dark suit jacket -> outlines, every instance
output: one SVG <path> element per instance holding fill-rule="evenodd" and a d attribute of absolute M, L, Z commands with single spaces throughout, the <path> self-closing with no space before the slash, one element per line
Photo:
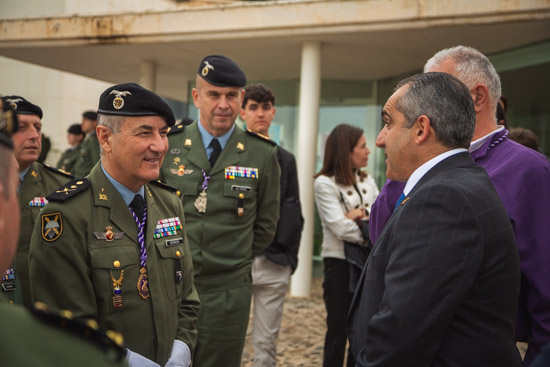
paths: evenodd
<path fill-rule="evenodd" d="M 264 255 L 269 259 L 274 262 L 281 265 L 290 265 L 293 273 L 297 266 L 297 257 L 303 225 L 303 218 L 301 212 L 301 205 L 299 195 L 299 191 L 295 158 L 293 154 L 278 146 L 277 149 L 277 158 L 281 169 L 280 190 L 280 215 L 275 238 L 272 244 L 264 251 Z"/>
<path fill-rule="evenodd" d="M 431 169 L 415 186 L 402 206 L 395 211 L 381 234 L 363 271 L 353 300 L 348 320 L 348 336 L 358 366 L 447 366 L 468 367 L 484 366 L 505 367 L 522 365 L 514 340 L 514 320 L 517 307 L 520 279 L 519 257 L 511 226 L 505 210 L 485 170 L 476 165 L 468 153 L 459 153 L 444 160 Z"/>

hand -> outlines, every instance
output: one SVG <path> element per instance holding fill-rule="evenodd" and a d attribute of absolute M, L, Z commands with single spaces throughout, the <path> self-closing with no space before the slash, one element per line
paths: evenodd
<path fill-rule="evenodd" d="M 354 209 L 346 213 L 345 215 L 348 219 L 355 220 L 359 219 L 366 220 L 368 219 L 365 209 L 360 208 L 358 209 Z"/>

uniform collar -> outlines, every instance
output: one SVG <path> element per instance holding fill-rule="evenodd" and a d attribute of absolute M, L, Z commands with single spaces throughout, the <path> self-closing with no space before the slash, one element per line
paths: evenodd
<path fill-rule="evenodd" d="M 212 140 L 215 137 L 207 131 L 202 125 L 200 121 L 200 116 L 197 120 L 197 123 L 202 142 L 205 149 L 208 149 Z M 222 150 L 224 149 L 233 132 L 235 128 L 235 122 L 231 128 L 228 132 L 221 136 L 216 138 L 219 142 L 221 146 Z"/>
<path fill-rule="evenodd" d="M 104 174 L 114 187 L 121 196 L 126 204 L 127 206 L 131 203 L 135 196 L 137 194 L 141 195 L 143 199 L 145 199 L 144 192 L 144 187 L 142 186 L 138 192 L 133 192 L 113 178 L 104 168 L 101 163 L 101 168 Z"/>

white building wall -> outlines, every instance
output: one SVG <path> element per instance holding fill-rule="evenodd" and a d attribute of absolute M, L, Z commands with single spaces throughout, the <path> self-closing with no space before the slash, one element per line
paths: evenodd
<path fill-rule="evenodd" d="M 100 95 L 110 84 L 64 72 L 13 60 L 5 57 L 0 57 L 0 95 L 21 95 L 33 103 L 39 105 L 43 111 L 43 132 L 50 138 L 51 146 L 46 162 L 52 165 L 56 164 L 60 155 L 68 146 L 66 136 L 66 131 L 69 125 L 76 122 L 80 123 L 82 112 L 86 110 L 97 110 Z"/>

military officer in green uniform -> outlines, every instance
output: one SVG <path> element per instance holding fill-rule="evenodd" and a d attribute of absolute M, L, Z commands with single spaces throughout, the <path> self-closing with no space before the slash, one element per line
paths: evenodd
<path fill-rule="evenodd" d="M 18 187 L 19 193 L 19 202 L 21 213 L 21 230 L 14 264 L 2 276 L 2 291 L 10 303 L 24 304 L 29 307 L 31 303 L 28 264 L 29 245 L 34 224 L 39 212 L 47 202 L 45 196 L 73 177 L 47 165 L 37 162 L 41 149 L 42 111 L 40 107 L 19 96 L 4 96 L 1 100 L 13 109 L 19 120 L 19 129 L 12 137 L 14 144 L 14 154 L 19 166 L 19 173 L 20 183 Z"/>
<path fill-rule="evenodd" d="M 97 113 L 92 111 L 87 111 L 83 113 L 82 118 L 81 128 L 84 133 L 87 134 L 80 147 L 80 155 L 75 164 L 73 173 L 75 177 L 80 178 L 85 177 L 99 160 L 100 158 L 100 148 L 98 139 L 96 129 L 98 123 L 97 118 Z"/>
<path fill-rule="evenodd" d="M 124 366 L 123 350 L 118 343 L 122 343 L 122 337 L 118 334 L 110 332 L 106 334 L 97 330 L 97 322 L 76 322 L 70 319 L 70 313 L 65 312 L 61 315 L 49 313 L 45 305 L 39 304 L 30 311 L 19 305 L 10 305 L 6 303 L 0 303 L 0 355 L 4 366 L 64 366 L 68 365 L 89 366 Z M 13 144 L 9 138 L 18 127 L 13 112 L 0 99 L 0 232 L 4 235 L 0 236 L 0 272 L 9 268 L 15 254 L 19 229 L 19 217 L 17 189 L 19 183 L 17 162 L 13 154 Z M 2 301 L 6 298 L 4 294 L 0 294 Z"/>
<path fill-rule="evenodd" d="M 280 171 L 276 157 L 276 147 L 267 140 L 253 133 L 245 132 L 234 124 L 240 110 L 246 78 L 243 72 L 231 59 L 218 55 L 205 57 L 199 67 L 195 87 L 192 92 L 195 106 L 200 109 L 199 120 L 188 126 L 179 125 L 171 129 L 169 136 L 170 150 L 163 165 L 161 178 L 181 191 L 186 215 L 186 225 L 195 271 L 195 282 L 201 301 L 198 327 L 199 333 L 197 346 L 193 365 L 201 367 L 220 366 L 239 367 L 248 323 L 251 295 L 251 266 L 253 255 L 259 254 L 273 241 L 279 214 L 279 191 Z"/>
<path fill-rule="evenodd" d="M 94 318 L 102 329 L 112 329 L 123 334 L 128 350 L 127 359 L 131 365 L 189 366 L 196 343 L 199 300 L 193 282 L 193 267 L 185 232 L 183 207 L 174 190 L 155 181 L 168 148 L 167 130 L 175 121 L 172 109 L 158 96 L 133 82 L 109 87 L 100 97 L 98 135 L 102 150 L 101 159 L 86 178 L 72 180 L 48 196 L 49 204 L 42 210 L 34 229 L 30 258 L 32 300 L 44 302 L 54 309 L 68 309 L 78 318 Z"/>
<path fill-rule="evenodd" d="M 77 161 L 80 156 L 80 146 L 84 138 L 84 134 L 81 128 L 81 124 L 72 124 L 67 131 L 67 140 L 70 146 L 62 154 L 57 164 L 57 168 L 70 173 L 73 169 Z"/>

